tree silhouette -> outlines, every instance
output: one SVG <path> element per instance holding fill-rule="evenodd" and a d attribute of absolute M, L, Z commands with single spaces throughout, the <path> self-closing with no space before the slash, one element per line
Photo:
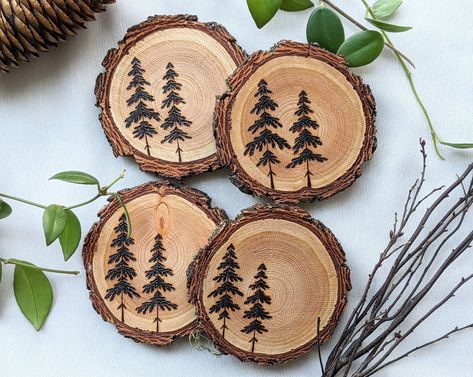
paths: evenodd
<path fill-rule="evenodd" d="M 135 288 L 130 284 L 129 280 L 131 280 L 137 275 L 134 268 L 129 266 L 129 262 L 134 262 L 136 259 L 133 253 L 129 250 L 129 246 L 134 244 L 133 238 L 128 237 L 128 226 L 125 214 L 121 214 L 118 225 L 113 229 L 117 235 L 115 239 L 112 240 L 111 247 L 116 248 L 116 252 L 109 257 L 108 264 L 115 264 L 115 267 L 109 269 L 105 278 L 106 280 L 117 281 L 112 288 L 107 289 L 105 299 L 112 301 L 119 296 L 120 298 L 120 305 L 116 308 L 121 311 L 121 320 L 124 324 L 124 311 L 126 308 L 124 301 L 124 294 L 131 298 L 136 297 L 140 297 Z"/>
<path fill-rule="evenodd" d="M 126 128 L 129 128 L 134 122 L 136 125 L 133 131 L 134 137 L 140 139 L 140 140 L 145 139 L 145 148 L 149 156 L 151 156 L 148 138 L 152 138 L 158 132 L 149 121 L 153 120 L 160 121 L 160 114 L 152 108 L 148 106 L 144 103 L 154 101 L 154 97 L 145 90 L 145 86 L 150 86 L 150 83 L 144 79 L 143 75 L 145 71 L 141 66 L 141 62 L 138 58 L 134 57 L 131 63 L 132 67 L 128 74 L 132 79 L 126 90 L 134 90 L 134 92 L 127 101 L 127 105 L 130 106 L 136 105 L 134 109 L 125 120 Z"/>
<path fill-rule="evenodd" d="M 163 252 L 166 250 L 163 245 L 162 241 L 162 237 L 159 233 L 155 238 L 155 243 L 152 249 L 151 248 L 152 255 L 148 262 L 154 263 L 152 267 L 146 272 L 146 278 L 151 281 L 143 287 L 143 293 L 155 293 L 150 300 L 145 302 L 135 310 L 139 313 L 145 314 L 148 312 L 150 313 L 156 309 L 156 316 L 154 321 L 156 324 L 156 332 L 159 332 L 159 324 L 161 320 L 159 317 L 159 310 L 176 310 L 178 306 L 167 299 L 165 297 L 162 292 L 167 292 L 175 290 L 174 286 L 170 283 L 166 282 L 164 278 L 174 275 L 172 269 L 165 267 L 164 262 L 168 259 L 164 257 Z"/>
<path fill-rule="evenodd" d="M 298 155 L 292 159 L 286 168 L 294 168 L 305 163 L 306 167 L 307 186 L 312 187 L 311 177 L 313 174 L 310 169 L 310 162 L 315 161 L 322 163 L 328 159 L 320 154 L 312 152 L 311 148 L 315 149 L 318 146 L 323 145 L 319 137 L 312 134 L 310 129 L 318 129 L 319 125 L 315 119 L 311 119 L 310 114 L 314 112 L 309 105 L 311 103 L 307 96 L 306 92 L 302 90 L 299 95 L 298 105 L 298 109 L 294 114 L 299 117 L 299 118 L 290 129 L 291 132 L 300 134 L 296 137 L 293 149 L 294 153 Z"/>
<path fill-rule="evenodd" d="M 254 97 L 260 97 L 251 112 L 261 116 L 247 129 L 253 134 L 260 132 L 253 140 L 247 144 L 244 154 L 252 156 L 256 151 L 260 152 L 264 151 L 256 166 L 268 166 L 268 175 L 270 179 L 271 188 L 274 189 L 274 172 L 272 168 L 273 164 L 279 164 L 280 161 L 272 150 L 276 148 L 282 149 L 291 149 L 286 140 L 275 132 L 271 131 L 270 127 L 276 129 L 283 127 L 278 118 L 272 116 L 268 111 L 275 111 L 278 106 L 276 102 L 268 96 L 273 92 L 267 88 L 267 82 L 262 79 L 258 84 L 258 89 Z"/>
<path fill-rule="evenodd" d="M 246 305 L 252 305 L 249 310 L 244 311 L 243 318 L 252 319 L 252 321 L 240 331 L 247 334 L 252 333 L 252 338 L 250 339 L 251 347 L 251 352 L 254 352 L 255 348 L 255 343 L 258 342 L 256 334 L 261 334 L 268 331 L 261 321 L 273 318 L 266 310 L 262 304 L 271 304 L 271 298 L 263 292 L 269 288 L 266 282 L 267 278 L 266 273 L 266 266 L 262 263 L 258 268 L 258 273 L 254 276 L 255 282 L 248 287 L 255 292 L 254 294 L 248 297 L 245 302 Z"/>
<path fill-rule="evenodd" d="M 161 126 L 164 130 L 169 130 L 169 132 L 160 143 L 166 143 L 164 142 L 172 143 L 176 142 L 177 147 L 176 152 L 178 155 L 178 161 L 182 163 L 182 158 L 181 154 L 183 150 L 180 145 L 180 141 L 183 142 L 187 139 L 191 139 L 187 132 L 181 129 L 182 126 L 189 127 L 191 126 L 192 122 L 188 120 L 182 115 L 178 105 L 186 103 L 185 102 L 178 92 L 182 89 L 182 85 L 176 81 L 177 73 L 174 69 L 173 64 L 169 62 L 166 67 L 167 71 L 163 79 L 166 80 L 166 84 L 162 87 L 163 91 L 167 96 L 162 102 L 161 108 L 168 108 L 168 117 L 166 118 Z"/>
<path fill-rule="evenodd" d="M 235 271 L 240 268 L 237 262 L 237 258 L 233 244 L 230 244 L 217 269 L 221 271 L 213 280 L 221 285 L 209 294 L 208 297 L 220 297 L 214 305 L 210 309 L 210 313 L 219 313 L 218 319 L 224 321 L 221 327 L 222 333 L 222 337 L 225 338 L 225 330 L 228 329 L 225 321 L 230 320 L 229 309 L 233 312 L 240 309 L 239 305 L 233 302 L 232 296 L 236 295 L 243 296 L 243 293 L 234 284 L 243 280 Z"/>

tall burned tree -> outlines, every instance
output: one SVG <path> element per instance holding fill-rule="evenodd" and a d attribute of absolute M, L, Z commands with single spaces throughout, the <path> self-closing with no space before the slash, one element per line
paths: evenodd
<path fill-rule="evenodd" d="M 173 303 L 166 298 L 163 293 L 175 290 L 174 286 L 164 280 L 167 277 L 174 275 L 172 269 L 165 267 L 164 263 L 166 259 L 162 253 L 166 250 L 164 247 L 162 241 L 162 237 L 159 233 L 155 238 L 155 243 L 152 249 L 151 248 L 152 255 L 148 262 L 154 263 L 152 267 L 146 272 L 146 278 L 151 281 L 143 287 L 143 294 L 154 293 L 154 294 L 150 300 L 145 302 L 135 310 L 139 313 L 145 314 L 148 312 L 150 313 L 156 310 L 156 316 L 154 321 L 156 324 L 156 332 L 159 332 L 159 324 L 161 320 L 159 317 L 159 310 L 177 310 L 178 305 Z"/>
<path fill-rule="evenodd" d="M 327 158 L 318 153 L 316 153 L 311 149 L 315 149 L 323 144 L 322 143 L 319 136 L 315 136 L 311 133 L 311 129 L 315 130 L 320 127 L 316 120 L 311 118 L 310 115 L 313 111 L 309 105 L 311 104 L 306 92 L 303 90 L 299 93 L 298 108 L 294 114 L 299 117 L 299 118 L 290 129 L 291 132 L 300 134 L 296 138 L 292 149 L 297 156 L 293 158 L 286 168 L 294 168 L 305 163 L 306 167 L 307 186 L 312 187 L 311 177 L 313 174 L 310 169 L 310 162 L 315 161 L 321 163 L 327 160 Z"/>
<path fill-rule="evenodd" d="M 274 176 L 273 165 L 281 163 L 273 151 L 276 147 L 281 150 L 285 149 L 291 149 L 286 140 L 270 129 L 275 129 L 282 128 L 279 118 L 272 116 L 269 111 L 275 111 L 278 106 L 276 102 L 269 96 L 273 92 L 268 89 L 266 81 L 262 79 L 258 84 L 258 90 L 254 97 L 259 97 L 258 101 L 251 111 L 252 114 L 255 113 L 260 116 L 248 129 L 253 134 L 258 133 L 251 142 L 247 144 L 244 154 L 252 156 L 256 151 L 260 152 L 264 151 L 256 166 L 268 166 L 268 175 L 270 179 L 271 188 L 274 189 Z"/>
<path fill-rule="evenodd" d="M 120 297 L 120 303 L 117 309 L 121 311 L 121 320 L 124 324 L 124 311 L 126 308 L 124 301 L 124 297 L 126 294 L 129 298 L 140 297 L 135 288 L 131 285 L 130 281 L 137 275 L 134 268 L 129 265 L 130 261 L 135 263 L 136 259 L 133 253 L 129 250 L 129 246 L 134 244 L 134 240 L 128 236 L 128 226 L 125 214 L 121 214 L 118 225 L 113 229 L 117 235 L 112 241 L 111 246 L 112 248 L 116 248 L 116 252 L 109 257 L 108 264 L 114 264 L 115 266 L 109 269 L 105 278 L 107 280 L 116 281 L 115 285 L 107 290 L 105 298 L 112 302 L 116 297 Z"/>
<path fill-rule="evenodd" d="M 240 309 L 239 305 L 233 302 L 232 296 L 238 295 L 243 297 L 243 293 L 234 285 L 243 280 L 236 272 L 240 267 L 236 260 L 237 258 L 233 244 L 230 244 L 217 269 L 221 271 L 213 280 L 221 285 L 209 294 L 208 297 L 220 297 L 217 301 L 210 309 L 210 313 L 219 313 L 218 319 L 224 321 L 221 327 L 222 333 L 222 337 L 225 338 L 225 330 L 228 329 L 226 321 L 230 319 L 229 309 L 233 312 Z"/>
<path fill-rule="evenodd" d="M 150 86 L 150 83 L 144 79 L 143 75 L 145 71 L 141 66 L 141 62 L 138 58 L 134 57 L 131 63 L 132 67 L 128 74 L 132 79 L 126 90 L 134 90 L 134 92 L 127 101 L 128 106 L 135 106 L 125 121 L 126 128 L 129 128 L 132 124 L 136 124 L 133 131 L 134 137 L 140 139 L 140 140 L 145 139 L 145 148 L 149 156 L 151 156 L 148 138 L 152 138 L 157 132 L 153 125 L 149 122 L 152 120 L 160 121 L 160 114 L 152 108 L 147 106 L 145 102 L 150 102 L 154 101 L 154 97 L 145 90 L 145 86 Z"/>
<path fill-rule="evenodd" d="M 176 152 L 178 155 L 178 161 L 182 162 L 182 150 L 180 143 L 185 141 L 187 139 L 191 139 L 191 136 L 180 127 L 190 127 L 192 123 L 183 116 L 178 106 L 185 103 L 184 99 L 178 93 L 183 86 L 175 80 L 178 74 L 174 69 L 173 64 L 169 62 L 166 67 L 167 71 L 163 78 L 166 82 L 162 89 L 164 94 L 168 95 L 162 102 L 161 108 L 168 108 L 168 117 L 166 118 L 161 126 L 164 130 L 169 130 L 169 132 L 160 143 L 176 143 Z"/>
<path fill-rule="evenodd" d="M 262 334 L 268 331 L 262 321 L 264 320 L 271 319 L 272 317 L 263 306 L 264 304 L 271 305 L 271 298 L 264 293 L 269 287 L 267 283 L 266 266 L 262 263 L 258 268 L 258 273 L 254 276 L 255 282 L 250 285 L 250 289 L 254 291 L 254 294 L 248 297 L 245 301 L 245 305 L 251 305 L 250 309 L 244 312 L 243 318 L 252 319 L 250 323 L 241 330 L 241 332 L 248 334 L 252 333 L 252 338 L 250 339 L 251 347 L 251 352 L 254 352 L 255 348 L 255 344 L 258 340 L 256 334 Z"/>

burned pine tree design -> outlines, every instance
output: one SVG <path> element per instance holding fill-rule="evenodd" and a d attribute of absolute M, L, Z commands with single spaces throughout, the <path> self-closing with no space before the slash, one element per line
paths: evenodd
<path fill-rule="evenodd" d="M 218 313 L 219 315 L 218 320 L 223 321 L 221 328 L 222 332 L 222 337 L 225 338 L 225 332 L 228 328 L 227 321 L 231 319 L 229 311 L 235 312 L 235 311 L 240 310 L 240 306 L 233 301 L 233 295 L 243 296 L 243 293 L 234 285 L 243 280 L 236 272 L 240 267 L 237 261 L 237 258 L 233 244 L 230 244 L 227 249 L 217 270 L 222 272 L 212 279 L 220 285 L 207 296 L 210 297 L 219 297 L 215 304 L 211 306 L 210 313 Z"/>
<path fill-rule="evenodd" d="M 135 243 L 133 238 L 128 237 L 128 226 L 125 214 L 121 214 L 118 225 L 113 229 L 117 235 L 112 241 L 111 247 L 116 248 L 116 252 L 109 257 L 108 264 L 114 264 L 114 267 L 110 268 L 107 273 L 105 279 L 107 280 L 116 281 L 115 285 L 107 290 L 104 298 L 112 302 L 118 297 L 120 299 L 120 303 L 116 310 L 121 310 L 121 322 L 124 323 L 124 311 L 126 308 L 124 299 L 126 295 L 130 298 L 136 298 L 141 296 L 131 284 L 130 281 L 137 276 L 135 269 L 128 264 L 137 260 L 134 255 L 128 248 Z"/>
<path fill-rule="evenodd" d="M 303 90 L 299 93 L 298 108 L 294 114 L 300 118 L 294 123 L 290 129 L 291 132 L 299 134 L 296 138 L 293 148 L 293 151 L 296 155 L 287 166 L 287 168 L 294 168 L 300 165 L 306 164 L 306 171 L 305 175 L 307 179 L 307 185 L 310 189 L 312 185 L 311 175 L 313 177 L 313 173 L 310 169 L 310 163 L 314 161 L 322 163 L 328 159 L 321 154 L 316 153 L 312 150 L 323 144 L 319 136 L 315 136 L 311 133 L 311 129 L 316 130 L 320 127 L 316 120 L 311 118 L 310 116 L 313 112 L 310 106 L 311 102 L 308 97 L 306 92 Z"/>
<path fill-rule="evenodd" d="M 164 130 L 168 130 L 169 132 L 160 143 L 176 143 L 176 152 L 178 156 L 178 161 L 182 163 L 182 154 L 183 150 L 180 143 L 192 138 L 188 133 L 180 127 L 189 127 L 192 125 L 192 121 L 187 120 L 185 116 L 181 114 L 181 110 L 178 106 L 185 103 L 184 99 L 178 93 L 182 87 L 180 83 L 176 81 L 178 74 L 174 69 L 174 65 L 170 61 L 166 67 L 167 71 L 163 79 L 166 80 L 166 84 L 162 87 L 163 91 L 167 96 L 162 102 L 161 109 L 168 108 L 168 117 L 166 118 L 161 126 Z"/>
<path fill-rule="evenodd" d="M 176 310 L 179 306 L 173 303 L 165 297 L 163 293 L 175 290 L 174 286 L 170 283 L 165 281 L 166 278 L 174 275 L 172 269 L 165 267 L 164 263 L 168 259 L 162 254 L 166 250 L 163 245 L 162 237 L 159 233 L 155 238 L 155 243 L 151 251 L 152 255 L 148 262 L 154 263 L 150 269 L 146 273 L 146 278 L 151 281 L 143 287 L 143 293 L 147 294 L 154 293 L 150 300 L 145 302 L 140 306 L 136 308 L 136 311 L 141 314 L 152 313 L 155 309 L 156 313 L 156 316 L 153 322 L 156 323 L 156 332 L 159 332 L 159 323 L 163 321 L 159 317 L 159 311 L 172 310 Z"/>
<path fill-rule="evenodd" d="M 145 139 L 145 148 L 148 156 L 151 156 L 148 138 L 152 138 L 157 132 L 153 125 L 149 122 L 153 120 L 160 121 L 160 114 L 145 103 L 154 101 L 154 97 L 145 90 L 145 86 L 150 86 L 150 83 L 144 79 L 143 75 L 145 71 L 141 66 L 141 62 L 138 58 L 134 57 L 131 63 L 132 67 L 128 74 L 132 78 L 126 90 L 134 90 L 134 92 L 127 101 L 128 106 L 135 106 L 134 110 L 130 112 L 129 116 L 126 118 L 125 123 L 126 128 L 129 128 L 132 124 L 136 124 L 133 131 L 133 136 L 140 140 Z"/>
<path fill-rule="evenodd" d="M 267 283 L 266 267 L 264 263 L 259 265 L 257 274 L 254 276 L 255 282 L 248 287 L 255 292 L 244 301 L 245 305 L 251 305 L 250 309 L 246 310 L 244 313 L 243 318 L 253 320 L 240 331 L 247 334 L 252 334 L 252 337 L 249 342 L 251 343 L 251 352 L 254 353 L 255 349 L 255 345 L 258 341 L 257 334 L 262 334 L 268 331 L 262 321 L 273 318 L 264 307 L 264 305 L 271 305 L 271 299 L 265 292 L 269 287 Z"/>
<path fill-rule="evenodd" d="M 248 129 L 253 135 L 258 133 L 251 142 L 247 144 L 244 154 L 252 156 L 257 151 L 263 153 L 256 166 L 268 166 L 268 175 L 270 179 L 271 188 L 275 189 L 274 178 L 276 174 L 273 170 L 273 165 L 281 163 L 273 151 L 277 148 L 280 150 L 290 149 L 290 146 L 286 140 L 270 129 L 275 129 L 282 128 L 279 118 L 272 116 L 270 111 L 275 111 L 278 105 L 270 96 L 273 92 L 268 89 L 268 85 L 266 81 L 262 79 L 258 84 L 258 89 L 254 97 L 260 97 L 251 112 L 260 116 Z"/>

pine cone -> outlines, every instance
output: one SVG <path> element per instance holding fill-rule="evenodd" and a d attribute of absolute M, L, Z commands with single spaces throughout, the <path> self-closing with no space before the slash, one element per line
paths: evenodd
<path fill-rule="evenodd" d="M 58 42 L 76 34 L 78 28 L 85 28 L 85 22 L 95 20 L 95 13 L 105 11 L 105 5 L 116 2 L 113 0 L 0 0 L 0 70 L 6 72 L 13 66 L 18 66 L 20 62 L 29 61 L 32 56 L 38 56 L 40 52 L 47 51 L 53 46 L 57 46 Z"/>

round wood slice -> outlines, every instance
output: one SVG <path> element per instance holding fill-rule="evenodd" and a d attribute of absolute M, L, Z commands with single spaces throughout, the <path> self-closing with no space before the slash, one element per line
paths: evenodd
<path fill-rule="evenodd" d="M 148 183 L 120 193 L 129 213 L 132 226 L 131 238 L 127 237 L 128 225 L 123 209 L 115 198 L 99 213 L 100 221 L 93 226 L 84 243 L 83 256 L 87 278 L 87 283 L 93 307 L 106 321 L 115 324 L 120 333 L 136 341 L 157 345 L 168 345 L 175 337 L 187 335 L 196 327 L 195 307 L 188 302 L 187 289 L 187 269 L 199 250 L 205 245 L 217 225 L 226 219 L 225 212 L 210 207 L 210 199 L 203 193 L 194 189 L 174 186 L 168 183 Z"/>
<path fill-rule="evenodd" d="M 317 333 L 321 342 L 325 341 L 332 333 L 346 304 L 346 293 L 351 288 L 348 268 L 345 264 L 344 252 L 333 234 L 321 223 L 312 219 L 308 213 L 297 207 L 277 206 L 266 204 L 247 209 L 233 222 L 225 222 L 219 229 L 191 268 L 190 289 L 191 300 L 197 305 L 201 328 L 224 353 L 232 354 L 244 361 L 252 360 L 262 364 L 279 363 L 294 359 L 308 351 L 317 341 Z"/>
<path fill-rule="evenodd" d="M 97 104 L 101 109 L 100 121 L 116 156 L 133 156 L 143 170 L 157 173 L 162 176 L 175 179 L 216 169 L 220 167 L 216 154 L 216 148 L 212 125 L 216 99 L 226 88 L 225 80 L 244 59 L 246 55 L 225 28 L 214 23 L 200 23 L 195 16 L 155 16 L 140 24 L 129 29 L 124 39 L 120 41 L 117 49 L 110 50 L 102 63 L 107 71 L 98 77 L 96 87 Z"/>
<path fill-rule="evenodd" d="M 230 166 L 232 173 L 231 179 L 242 191 L 259 196 L 267 196 L 278 202 L 294 203 L 326 199 L 350 186 L 361 173 L 361 165 L 371 157 L 376 146 L 375 129 L 375 101 L 368 86 L 364 85 L 361 79 L 350 72 L 343 58 L 312 45 L 283 41 L 268 52 L 256 52 L 228 79 L 229 91 L 221 97 L 217 107 L 216 121 L 219 156 L 223 164 Z"/>

